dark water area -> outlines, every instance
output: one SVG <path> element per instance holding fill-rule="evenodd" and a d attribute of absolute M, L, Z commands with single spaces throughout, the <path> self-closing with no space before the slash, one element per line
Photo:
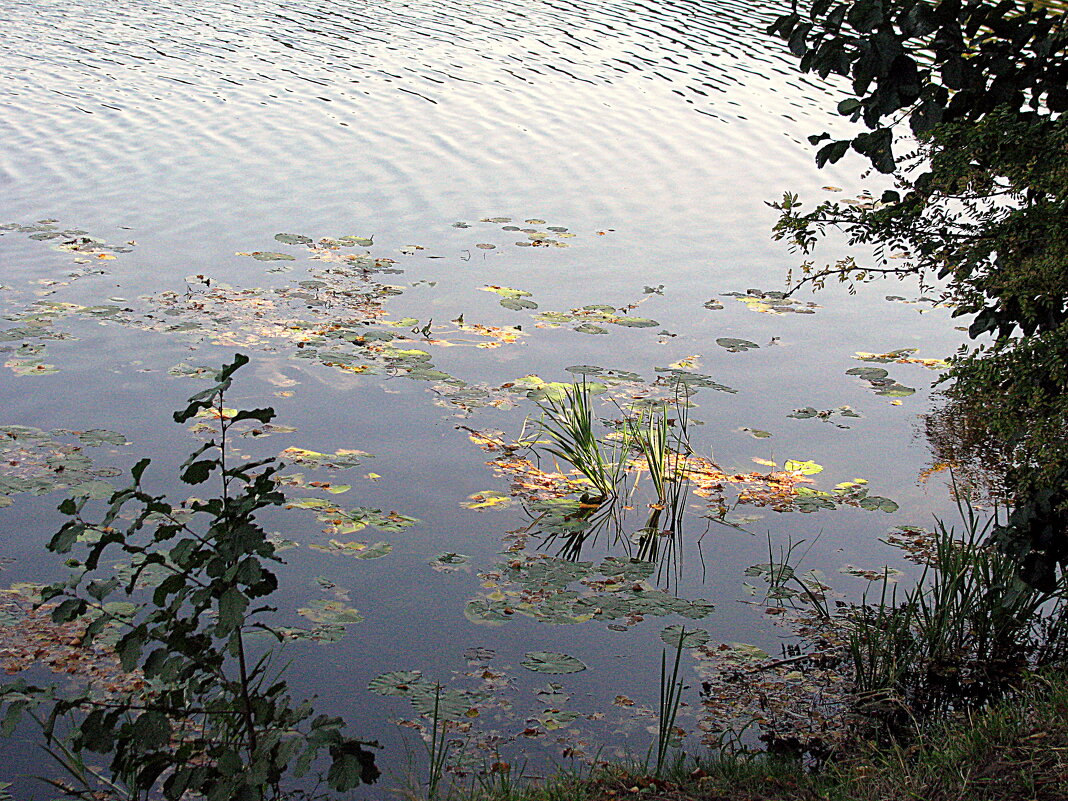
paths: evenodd
<path fill-rule="evenodd" d="M 291 496 L 398 513 L 415 523 L 331 534 L 309 509 L 279 510 L 267 526 L 300 546 L 286 551 L 277 603 L 281 625 L 310 625 L 296 610 L 341 596 L 364 617 L 337 642 L 286 645 L 294 694 L 311 696 L 384 745 L 381 763 L 397 775 L 417 734 L 391 720 L 417 717 L 404 700 L 370 693 L 367 683 L 387 671 L 416 670 L 451 687 L 483 687 L 493 699 L 473 723 L 470 740 L 545 765 L 567 754 L 646 753 L 664 625 L 697 622 L 715 642 L 749 642 L 776 654 L 787 635 L 747 600 L 745 568 L 767 559 L 768 544 L 806 541 L 807 563 L 847 593 L 863 591 L 862 579 L 836 572 L 844 565 L 902 565 L 881 539 L 898 525 L 925 525 L 952 507 L 942 478 L 920 479 L 932 461 L 921 428 L 938 372 L 916 363 L 875 363 L 914 394 L 887 394 L 849 369 L 871 365 L 855 355 L 917 348 L 919 358 L 945 358 L 964 336 L 914 285 L 893 283 L 798 294 L 789 306 L 759 293 L 779 290 L 798 259 L 769 237 L 775 213 L 764 204 L 791 189 L 812 200 L 861 190 L 859 160 L 817 171 L 805 136 L 838 126 L 835 89 L 800 77 L 788 52 L 762 32 L 779 7 L 731 2 L 137 2 L 0 2 L 0 224 L 0 306 L 7 335 L 0 379 L 0 425 L 121 432 L 128 444 L 84 446 L 96 464 L 123 469 L 150 454 L 155 488 L 189 494 L 172 476 L 198 440 L 170 417 L 204 383 L 174 366 L 219 366 L 238 349 L 252 357 L 235 384 L 232 405 L 272 405 L 292 431 L 240 442 L 247 454 L 356 449 L 374 456 L 336 470 L 295 463 L 292 472 L 351 490 L 333 495 L 304 484 Z M 707 599 L 716 609 L 698 622 L 663 613 L 609 627 L 599 618 L 555 626 L 538 613 L 490 623 L 471 614 L 471 601 L 518 590 L 501 577 L 500 563 L 556 553 L 552 544 L 507 535 L 531 525 L 531 511 L 466 430 L 497 431 L 509 442 L 538 414 L 536 381 L 571 382 L 576 364 L 633 372 L 638 379 L 608 387 L 617 403 L 656 394 L 653 383 L 674 369 L 704 375 L 735 392 L 703 387 L 693 399 L 692 449 L 734 474 L 809 460 L 824 468 L 811 479 L 819 490 L 864 477 L 873 495 L 894 500 L 892 512 L 849 505 L 806 511 L 742 505 L 730 512 L 739 529 L 711 521 L 709 499 L 689 497 L 686 530 L 647 582 L 682 599 Z M 0 514 L 3 583 L 52 580 L 63 568 L 43 547 L 60 522 L 59 493 L 13 492 Z M 645 497 L 621 531 L 590 540 L 580 558 L 631 557 Z M 48 770 L 26 741 L 13 741 L 0 775 L 34 798 L 22 774 Z M 578 674 L 544 676 L 520 667 L 529 651 L 567 652 L 589 667 Z M 393 336 L 377 350 L 321 337 L 332 318 Z M 369 560 L 325 550 L 331 538 L 391 548 Z M 693 704 L 685 714 L 689 748 L 702 748 Z M 546 713 L 545 682 L 560 683 L 552 702 L 575 716 Z M 760 346 L 735 353 L 715 340 L 742 339 Z M 473 509 L 489 491 L 509 500 Z M 442 564 L 441 554 L 464 554 L 461 564 Z M 789 417 L 805 407 L 834 414 Z"/>

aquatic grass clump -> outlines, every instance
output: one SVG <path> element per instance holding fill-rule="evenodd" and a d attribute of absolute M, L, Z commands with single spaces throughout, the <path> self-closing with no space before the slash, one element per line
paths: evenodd
<path fill-rule="evenodd" d="M 598 495 L 590 499 L 602 502 L 615 496 L 625 473 L 626 460 L 631 448 L 631 436 L 624 427 L 620 441 L 607 445 L 597 435 L 597 421 L 593 413 L 590 387 L 584 382 L 564 389 L 564 397 L 558 400 L 551 397 L 541 406 L 544 416 L 541 425 L 549 440 L 546 451 L 570 464 L 591 484 Z"/>
<path fill-rule="evenodd" d="M 1064 581 L 1052 594 L 1027 585 L 1017 576 L 1017 562 L 990 544 L 989 535 L 995 519 L 981 522 L 971 506 L 962 505 L 963 537 L 938 520 L 921 578 L 901 596 L 884 576 L 878 602 L 865 600 L 847 611 L 847 653 L 852 666 L 856 696 L 862 708 L 899 718 L 904 710 L 917 717 L 957 708 L 979 706 L 1011 690 L 1027 670 L 1063 651 L 1062 621 L 1066 614 Z"/>
<path fill-rule="evenodd" d="M 676 400 L 674 406 L 677 415 L 673 421 L 669 415 L 669 404 L 665 402 L 645 420 L 641 417 L 633 428 L 634 438 L 642 455 L 658 498 L 657 506 L 661 510 L 667 510 L 674 529 L 674 522 L 680 519 L 689 484 L 684 455 L 689 452 L 688 437 L 688 420 L 686 409 Z"/>
<path fill-rule="evenodd" d="M 899 571 L 868 572 L 870 590 L 854 603 L 836 599 L 817 573 L 800 571 L 800 542 L 776 549 L 769 544 L 768 562 L 751 566 L 745 574 L 763 579 L 767 585 L 764 601 L 792 611 L 781 617 L 799 636 L 802 644 L 754 668 L 786 699 L 786 713 L 761 719 L 765 739 L 819 759 L 850 746 L 848 740 L 856 732 L 909 738 L 918 722 L 984 707 L 1002 697 L 1013 698 L 1033 669 L 1064 664 L 1068 646 L 1068 609 L 1065 580 L 1052 593 L 1033 588 L 1018 578 L 1019 563 L 998 548 L 991 536 L 995 522 L 961 503 L 962 526 L 953 527 L 940 520 L 930 532 L 912 530 L 910 540 L 899 543 L 922 568 L 915 582 L 903 587 L 894 583 Z M 796 669 L 821 688 L 819 695 L 830 728 L 813 732 L 797 721 L 821 718 L 809 707 L 813 694 L 798 695 L 785 675 Z M 742 708 L 755 697 L 745 688 L 720 687 L 719 706 Z"/>

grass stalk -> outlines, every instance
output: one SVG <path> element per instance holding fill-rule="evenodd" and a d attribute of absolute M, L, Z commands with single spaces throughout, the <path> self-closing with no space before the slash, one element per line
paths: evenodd
<path fill-rule="evenodd" d="M 666 758 L 674 737 L 676 719 L 681 700 L 683 682 L 678 679 L 681 657 L 686 635 L 685 627 L 683 627 L 676 647 L 673 665 L 669 680 L 667 668 L 667 649 L 662 650 L 661 661 L 657 732 L 657 754 L 654 774 L 659 777 L 667 763 Z"/>
<path fill-rule="evenodd" d="M 448 751 L 447 734 L 444 722 L 441 718 L 440 705 L 441 687 L 439 683 L 435 688 L 435 696 L 432 717 L 432 725 L 430 743 L 426 745 L 429 759 L 429 769 L 427 797 L 430 801 L 434 801 L 438 796 L 439 787 L 444 774 L 444 770 Z"/>

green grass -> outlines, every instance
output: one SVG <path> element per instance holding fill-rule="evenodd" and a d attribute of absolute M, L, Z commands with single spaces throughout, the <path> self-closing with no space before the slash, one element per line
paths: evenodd
<path fill-rule="evenodd" d="M 648 773 L 638 761 L 610 764 L 587 770 L 568 770 L 541 780 L 524 783 L 510 779 L 503 788 L 489 781 L 464 796 L 471 801 L 609 801 L 632 798 L 647 801 L 1064 801 L 1068 796 L 1068 677 L 1060 672 L 1031 677 L 1019 694 L 980 711 L 932 722 L 912 732 L 908 740 L 877 744 L 858 741 L 853 750 L 818 772 L 807 771 L 798 763 L 761 755 L 724 755 L 714 759 L 681 758 L 668 762 L 659 778 Z"/>
<path fill-rule="evenodd" d="M 933 536 L 933 547 L 922 577 L 911 589 L 900 592 L 883 579 L 877 602 L 866 599 L 848 612 L 849 650 L 858 700 L 889 709 L 907 710 L 907 715 L 920 717 L 962 707 L 983 704 L 1010 689 L 1024 669 L 1059 640 L 1056 628 L 1043 625 L 1060 619 L 1064 615 L 1063 591 L 1050 595 L 1026 585 L 1018 578 L 1016 561 L 991 545 L 988 534 L 993 518 L 982 525 L 972 509 L 962 505 L 963 535 L 939 521 Z"/>

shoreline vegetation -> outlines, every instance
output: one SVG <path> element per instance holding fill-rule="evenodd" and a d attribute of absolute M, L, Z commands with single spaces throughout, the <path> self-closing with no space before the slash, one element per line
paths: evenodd
<path fill-rule="evenodd" d="M 1063 672 L 1032 673 L 1014 695 L 981 710 L 953 715 L 915 728 L 907 741 L 876 742 L 860 740 L 821 771 L 808 771 L 801 762 L 761 754 L 725 754 L 707 758 L 680 758 L 658 779 L 636 762 L 604 765 L 589 769 L 566 770 L 523 786 L 498 777 L 469 793 L 458 792 L 458 797 L 494 801 L 616 801 L 629 798 L 650 801 L 904 801 L 914 799 L 929 801 L 1060 801 L 1068 796 L 1068 683 Z"/>

